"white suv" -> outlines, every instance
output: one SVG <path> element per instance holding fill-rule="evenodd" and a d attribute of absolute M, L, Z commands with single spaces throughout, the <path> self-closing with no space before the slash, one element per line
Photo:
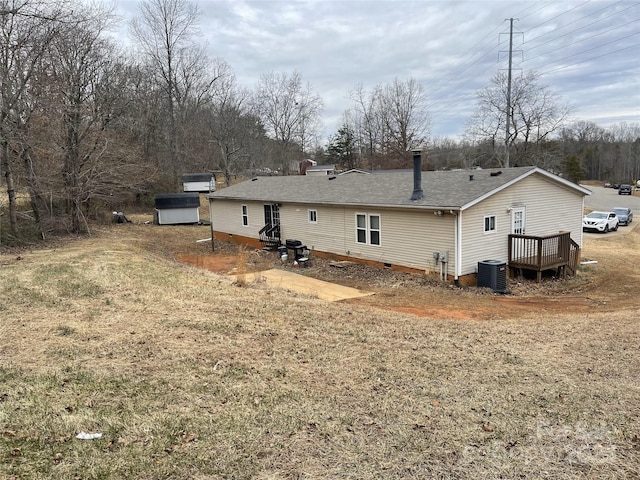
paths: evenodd
<path fill-rule="evenodd" d="M 593 230 L 605 233 L 611 230 L 616 231 L 618 228 L 619 220 L 615 213 L 613 212 L 593 211 L 583 218 L 582 225 L 584 231 Z"/>

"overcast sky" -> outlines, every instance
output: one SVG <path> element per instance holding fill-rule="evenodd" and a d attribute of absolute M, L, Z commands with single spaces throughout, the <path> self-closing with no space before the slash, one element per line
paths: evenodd
<path fill-rule="evenodd" d="M 428 98 L 432 137 L 461 135 L 476 105 L 476 92 L 486 86 L 497 71 L 508 69 L 509 18 L 514 18 L 513 53 L 513 75 L 532 69 L 542 74 L 541 81 L 574 107 L 572 119 L 592 121 L 603 127 L 622 122 L 640 124 L 640 1 L 628 0 L 474 1 L 328 0 L 307 1 L 275 0 L 200 0 L 194 2 L 201 10 L 200 39 L 207 44 L 212 56 L 224 59 L 232 68 L 240 85 L 253 89 L 262 74 L 297 71 L 324 101 L 324 138 L 332 135 L 339 128 L 342 113 L 352 105 L 348 95 L 361 83 L 368 92 L 377 85 L 385 85 L 397 78 L 403 81 L 413 78 L 423 85 Z M 139 0 L 115 0 L 119 12 L 126 20 L 138 14 Z"/>

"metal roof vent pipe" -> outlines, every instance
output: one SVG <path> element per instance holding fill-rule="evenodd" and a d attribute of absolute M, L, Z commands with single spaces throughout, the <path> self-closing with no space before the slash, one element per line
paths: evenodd
<path fill-rule="evenodd" d="M 414 186 L 413 193 L 411 197 L 411 201 L 416 201 L 422 199 L 423 195 L 421 175 L 422 166 L 421 157 L 421 150 L 413 150 L 413 172 Z"/>

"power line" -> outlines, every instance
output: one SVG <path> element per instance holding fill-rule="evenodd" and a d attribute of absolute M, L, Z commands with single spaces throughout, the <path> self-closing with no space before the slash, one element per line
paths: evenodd
<path fill-rule="evenodd" d="M 627 38 L 633 37 L 639 34 L 635 32 L 631 34 L 624 37 L 614 39 L 608 42 L 602 43 L 597 46 L 590 49 L 567 56 L 539 66 L 536 68 L 541 68 L 557 61 L 565 60 L 565 59 L 574 57 L 582 54 L 610 44 L 612 43 L 616 43 Z M 531 58 L 526 60 L 528 61 L 532 60 L 553 52 L 560 50 L 580 42 L 575 42 L 570 44 L 557 48 Z M 606 31 L 587 38 L 587 39 L 594 38 L 605 33 L 612 31 L 619 27 L 616 27 Z M 636 20 L 623 25 L 627 25 L 638 21 Z"/>
<path fill-rule="evenodd" d="M 523 20 L 529 17 L 530 16 L 535 14 L 553 4 L 556 3 L 554 0 L 551 1 L 543 4 L 536 10 L 535 11 L 523 16 L 522 14 L 527 10 L 534 7 L 536 5 L 535 4 L 528 7 L 524 10 L 517 14 L 515 17 L 520 19 Z"/>
<path fill-rule="evenodd" d="M 531 50 L 547 44 L 554 41 L 572 34 L 578 31 L 588 27 L 596 24 L 608 18 L 619 14 L 629 9 L 634 7 L 636 5 L 633 5 L 624 9 L 613 13 L 595 21 L 591 23 L 584 25 L 581 27 L 549 40 L 545 42 L 529 48 Z M 544 34 L 529 40 L 531 42 L 548 34 Z M 581 20 L 581 19 L 575 21 L 568 24 L 562 26 L 561 28 L 565 28 L 567 26 L 577 22 Z M 601 9 L 593 13 L 597 13 L 605 9 Z M 628 23 L 633 23 L 632 21 Z"/>
<path fill-rule="evenodd" d="M 533 27 L 532 30 L 537 28 L 568 13 L 590 2 L 590 0 L 587 0 L 581 4 L 574 7 L 541 23 Z"/>
<path fill-rule="evenodd" d="M 543 74 L 546 74 L 558 71 L 573 66 L 583 63 L 610 55 L 610 52 L 593 57 L 577 62 L 544 72 L 540 72 Z M 640 47 L 640 43 L 634 44 L 627 47 L 622 48 L 615 50 L 619 52 L 627 50 L 633 48 Z M 570 59 L 571 57 L 565 57 Z"/>
<path fill-rule="evenodd" d="M 465 64 L 464 68 L 457 68 L 453 70 L 440 82 L 438 88 L 429 93 L 434 95 L 428 103 L 429 112 L 432 119 L 438 117 L 438 123 L 444 123 L 449 119 L 455 117 L 458 112 L 464 112 L 472 99 L 476 97 L 478 89 L 471 91 L 463 88 L 466 84 L 468 89 L 474 81 L 481 78 L 484 74 L 475 72 L 473 77 L 462 75 L 475 65 L 480 63 L 499 48 L 503 42 L 499 42 L 497 46 L 486 49 L 485 39 L 499 28 L 495 28 L 474 47 L 478 52 L 473 62 Z M 601 24 L 606 20 L 636 7 L 640 4 L 634 1 L 630 6 L 623 0 L 584 14 L 580 19 L 572 21 L 553 30 L 526 41 L 527 51 L 537 49 L 556 41 L 560 40 L 594 25 Z M 594 47 L 544 63 L 536 68 L 552 66 L 568 59 L 573 59 L 593 51 L 628 39 L 638 34 L 635 32 L 604 43 L 600 43 Z M 615 26 L 586 37 L 542 53 L 526 60 L 528 65 L 533 60 L 563 48 L 580 43 L 628 26 L 637 22 L 632 20 Z M 639 46 L 635 44 L 611 50 L 607 53 L 553 68 L 541 73 L 546 74 L 558 71 L 607 56 L 614 52 L 626 51 Z M 610 13 L 586 24 L 572 29 L 568 32 L 557 36 L 558 31 L 602 13 L 622 4 L 624 8 Z M 549 5 L 558 2 L 549 2 L 542 5 L 530 5 L 518 14 L 518 18 L 528 18 L 545 9 Z M 555 20 L 582 8 L 590 2 L 585 1 L 536 25 L 532 30 L 548 24 Z M 435 94 L 441 91 L 446 87 L 467 90 L 463 93 L 449 95 L 435 99 Z M 459 67 L 461 62 L 469 56 L 470 50 L 456 66 Z M 549 39 L 536 45 L 535 42 L 542 39 Z M 487 70 L 494 67 L 488 66 Z"/>

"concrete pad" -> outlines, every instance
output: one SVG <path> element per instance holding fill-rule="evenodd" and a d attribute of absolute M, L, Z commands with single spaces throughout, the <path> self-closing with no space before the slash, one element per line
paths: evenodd
<path fill-rule="evenodd" d="M 276 269 L 272 269 L 250 275 L 259 275 L 267 285 L 319 298 L 328 301 L 338 301 L 351 298 L 355 298 L 373 295 L 373 292 L 362 291 L 355 288 L 339 285 L 283 270 Z"/>

